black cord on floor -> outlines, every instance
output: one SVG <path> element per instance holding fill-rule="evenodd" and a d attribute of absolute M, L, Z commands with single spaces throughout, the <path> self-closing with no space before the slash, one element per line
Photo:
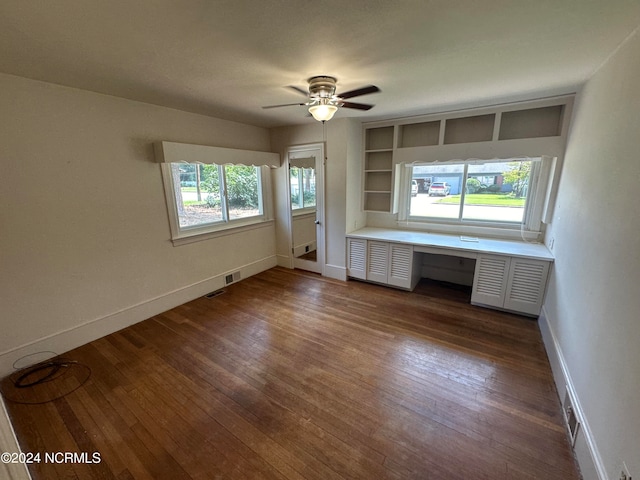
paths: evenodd
<path fill-rule="evenodd" d="M 23 369 L 6 378 L 2 383 L 0 390 L 4 397 L 9 401 L 20 404 L 29 404 L 34 405 L 48 403 L 64 397 L 72 393 L 84 385 L 92 374 L 90 367 L 73 360 L 61 357 L 52 360 L 48 360 Z M 79 373 L 74 372 L 78 385 L 67 391 L 62 390 L 60 394 L 53 397 L 42 400 L 43 393 L 36 387 L 52 382 L 79 368 Z M 29 396 L 35 397 L 32 400 L 24 398 Z M 45 394 L 50 392 L 45 390 Z M 57 388 L 65 387 L 63 385 Z"/>

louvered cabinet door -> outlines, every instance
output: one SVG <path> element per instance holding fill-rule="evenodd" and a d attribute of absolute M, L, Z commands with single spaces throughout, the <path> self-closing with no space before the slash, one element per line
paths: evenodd
<path fill-rule="evenodd" d="M 347 275 L 353 278 L 366 279 L 366 269 L 367 247 L 367 240 L 361 239 L 356 239 L 348 238 L 348 263 L 347 261 L 348 268 Z"/>
<path fill-rule="evenodd" d="M 528 259 L 512 258 L 510 264 L 504 308 L 532 315 L 539 315 L 545 290 L 549 268 L 549 263 L 547 262 Z"/>
<path fill-rule="evenodd" d="M 408 289 L 412 289 L 412 274 L 413 252 L 413 245 L 407 245 L 389 244 L 389 261 L 388 284 L 394 286 Z"/>
<path fill-rule="evenodd" d="M 387 283 L 388 277 L 389 249 L 389 244 L 385 242 L 367 241 L 367 268 L 366 279 L 374 282 Z"/>
<path fill-rule="evenodd" d="M 482 254 L 477 256 L 472 292 L 471 303 L 503 308 L 511 259 L 510 257 L 502 256 L 486 255 Z"/>

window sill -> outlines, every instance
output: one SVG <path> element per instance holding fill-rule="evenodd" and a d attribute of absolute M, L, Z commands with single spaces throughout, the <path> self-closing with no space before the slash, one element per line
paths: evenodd
<path fill-rule="evenodd" d="M 234 223 L 218 227 L 212 231 L 187 233 L 183 233 L 172 239 L 173 246 L 179 246 L 198 242 L 220 237 L 266 227 L 274 225 L 274 220 L 270 219 L 266 220 L 253 221 L 249 223 Z"/>

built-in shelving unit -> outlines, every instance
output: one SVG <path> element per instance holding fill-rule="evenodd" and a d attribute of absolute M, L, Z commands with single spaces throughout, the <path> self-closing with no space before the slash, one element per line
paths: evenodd
<path fill-rule="evenodd" d="M 441 127 L 441 121 L 435 121 L 423 122 L 400 125 L 399 128 L 400 132 L 399 147 L 401 148 L 427 146 L 439 145 L 439 138 Z"/>
<path fill-rule="evenodd" d="M 390 212 L 392 207 L 393 167 L 394 126 L 367 129 L 365 135 L 364 192 L 364 211 Z"/>
<path fill-rule="evenodd" d="M 563 109 L 563 105 L 556 105 L 554 106 L 506 112 L 502 113 L 498 138 L 498 140 L 524 139 L 529 138 L 551 137 L 561 135 Z"/>
<path fill-rule="evenodd" d="M 527 156 L 536 157 L 543 155 L 551 157 L 562 157 L 573 99 L 573 95 L 490 107 L 364 124 L 364 156 L 363 209 L 368 212 L 394 213 L 398 211 L 399 197 L 398 193 L 399 165 L 426 162 L 439 162 L 460 159 L 477 158 L 481 159 L 508 158 Z"/>
<path fill-rule="evenodd" d="M 444 144 L 455 144 L 480 142 L 492 140 L 495 122 L 495 114 L 488 114 L 486 115 L 479 115 L 466 117 L 447 119 L 445 125 Z"/>

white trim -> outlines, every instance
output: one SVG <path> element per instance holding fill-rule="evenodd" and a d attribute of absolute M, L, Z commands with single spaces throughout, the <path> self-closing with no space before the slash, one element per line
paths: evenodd
<path fill-rule="evenodd" d="M 162 141 L 153 143 L 157 163 L 186 163 L 207 164 L 226 165 L 228 164 L 254 166 L 265 166 L 276 167 L 280 166 L 280 155 L 277 153 L 208 146 Z"/>
<path fill-rule="evenodd" d="M 12 372 L 15 361 L 27 355 L 45 351 L 51 351 L 61 354 L 102 337 L 166 311 L 225 286 L 225 276 L 239 270 L 243 279 L 277 266 L 277 256 L 273 255 L 220 274 L 180 288 L 159 296 L 139 303 L 102 317 L 96 318 L 75 326 L 38 339 L 0 353 L 0 378 Z"/>
<path fill-rule="evenodd" d="M 324 272 L 323 276 L 334 279 L 343 281 L 347 281 L 347 268 L 343 266 L 332 265 L 330 264 L 325 264 L 324 268 Z"/>
<path fill-rule="evenodd" d="M 20 453 L 21 451 L 7 411 L 2 396 L 0 396 L 0 453 L 6 452 L 11 453 Z M 0 462 L 0 477 L 9 480 L 31 480 L 31 477 L 25 464 L 16 463 L 18 464 Z"/>
<path fill-rule="evenodd" d="M 236 223 L 230 222 L 226 224 L 224 228 L 220 228 L 213 231 L 208 231 L 177 238 L 172 240 L 173 246 L 178 246 L 197 242 L 228 235 L 235 234 L 259 228 L 270 226 L 274 225 L 274 220 L 261 220 L 248 223 Z"/>
<path fill-rule="evenodd" d="M 543 304 L 541 314 L 538 319 L 538 323 L 542 336 L 545 347 L 552 369 L 557 391 L 562 396 L 566 388 L 571 398 L 576 416 L 581 425 L 578 435 L 583 434 L 590 458 L 599 480 L 609 480 L 596 444 L 593 434 L 583 410 L 567 365 L 558 341 L 550 322 L 548 320 L 548 314 Z M 587 470 L 586 466 L 580 465 L 582 470 Z M 578 461 L 581 455 L 577 455 Z"/>
<path fill-rule="evenodd" d="M 285 255 L 280 254 L 276 255 L 277 261 L 277 265 L 281 267 L 292 269 L 293 269 L 293 257 L 289 255 Z"/>

